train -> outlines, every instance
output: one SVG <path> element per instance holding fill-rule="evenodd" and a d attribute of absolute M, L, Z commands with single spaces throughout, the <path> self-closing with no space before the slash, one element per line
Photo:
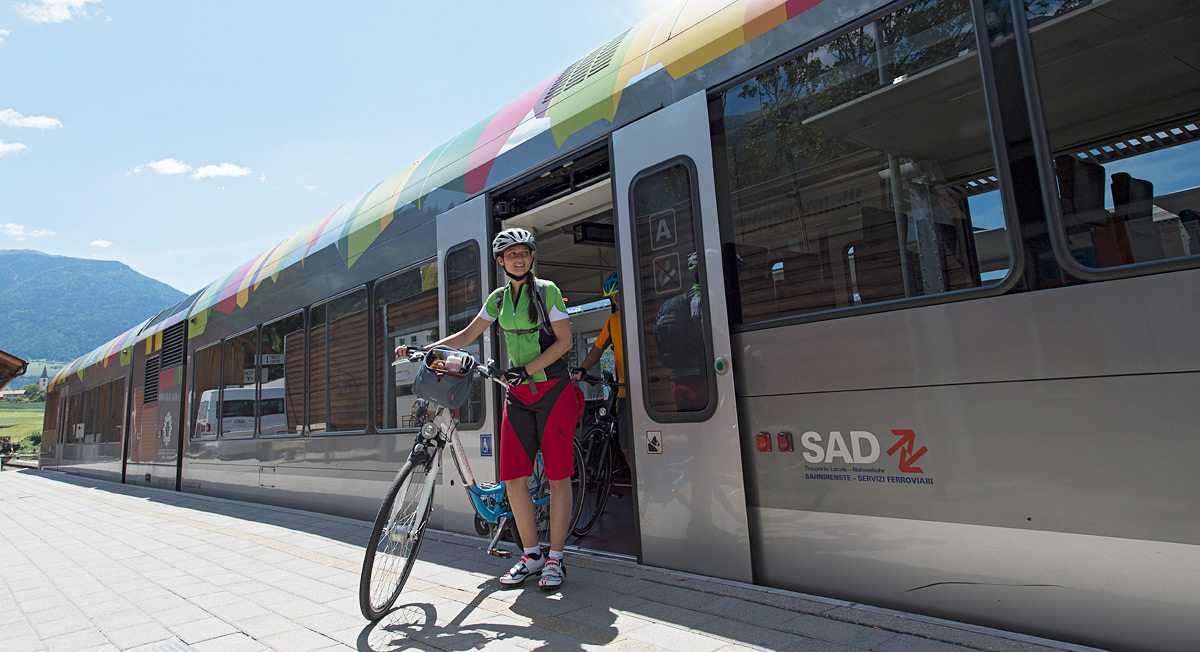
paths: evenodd
<path fill-rule="evenodd" d="M 671 3 L 427 154 L 221 278 L 65 367 L 50 384 L 40 457 L 41 468 L 176 491 L 262 502 L 369 519 L 412 442 L 412 378 L 392 360 L 395 346 L 426 344 L 465 326 L 502 278 L 489 248 L 492 235 L 518 225 L 537 234 L 536 272 L 564 290 L 581 360 L 608 313 L 599 289 L 607 274 L 619 272 L 632 438 L 629 486 L 596 531 L 572 545 L 627 556 L 642 564 L 822 596 L 1112 650 L 1195 650 L 1200 637 L 1200 436 L 1200 337 L 1200 47 L 1200 0 L 728 0 Z M 494 481 L 501 395 L 480 383 L 457 416 L 473 470 Z M 432 527 L 474 533 L 472 510 L 459 490 L 438 491 Z M 489 332 L 469 349 L 478 357 L 504 360 L 502 339 Z"/>

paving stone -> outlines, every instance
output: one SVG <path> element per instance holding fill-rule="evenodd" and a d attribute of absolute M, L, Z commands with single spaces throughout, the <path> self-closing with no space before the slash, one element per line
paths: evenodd
<path fill-rule="evenodd" d="M 369 524 L 333 516 L 111 483 L 47 472 L 0 473 L 0 494 L 28 494 L 14 505 L 13 526 L 0 530 L 0 545 L 19 553 L 0 581 L 0 612 L 15 615 L 2 644 L 4 652 L 149 650 L 173 641 L 199 652 L 276 650 L 286 652 L 425 650 L 602 650 L 625 652 L 772 650 L 806 652 L 950 652 L 969 649 L 993 652 L 1047 652 L 1051 649 L 994 633 L 753 586 L 638 566 L 633 562 L 569 553 L 567 583 L 560 591 L 545 593 L 534 585 L 504 589 L 494 579 L 513 562 L 485 555 L 480 538 L 429 530 L 425 548 L 395 609 L 377 623 L 367 623 L 358 612 L 358 571 Z M 22 549 L 39 551 L 37 557 L 19 554 Z M 80 532 L 63 542 L 62 531 Z"/>
<path fill-rule="evenodd" d="M 239 632 L 232 624 L 213 616 L 202 619 L 169 627 L 170 631 L 186 643 L 190 644 L 201 642 Z"/>

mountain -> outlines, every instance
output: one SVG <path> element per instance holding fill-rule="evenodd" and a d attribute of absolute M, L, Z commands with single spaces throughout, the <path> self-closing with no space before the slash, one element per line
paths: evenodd
<path fill-rule="evenodd" d="M 87 353 L 162 310 L 177 303 L 186 297 L 184 293 L 163 283 L 140 274 L 120 262 L 83 259 L 50 255 L 30 250 L 0 250 L 0 348 L 26 360 L 69 361 Z"/>

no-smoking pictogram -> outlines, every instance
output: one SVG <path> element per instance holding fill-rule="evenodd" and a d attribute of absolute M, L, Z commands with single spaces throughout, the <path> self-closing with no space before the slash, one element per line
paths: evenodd
<path fill-rule="evenodd" d="M 678 252 L 665 255 L 652 260 L 655 283 L 655 293 L 661 295 L 667 294 L 671 295 L 676 294 L 682 289 L 682 278 L 680 270 L 680 258 Z"/>

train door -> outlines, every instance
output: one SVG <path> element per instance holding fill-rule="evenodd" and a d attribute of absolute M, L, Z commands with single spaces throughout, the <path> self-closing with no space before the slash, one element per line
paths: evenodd
<path fill-rule="evenodd" d="M 184 435 L 183 416 L 183 389 L 186 337 L 186 320 L 137 342 L 133 365 L 133 387 L 127 430 L 129 437 L 126 447 L 124 482 L 134 484 L 142 484 L 168 489 L 177 489 L 181 473 L 180 438 Z"/>
<path fill-rule="evenodd" d="M 445 212 L 437 218 L 438 286 L 440 313 L 440 331 L 442 337 L 462 329 L 477 315 L 490 289 L 488 278 L 491 262 L 486 198 L 481 196 Z M 459 412 L 459 432 L 469 465 L 478 482 L 495 482 L 499 422 L 494 387 L 477 378 L 470 399 Z M 438 504 L 433 519 L 440 512 L 442 522 L 434 527 L 461 532 L 474 532 L 474 510 L 467 499 L 456 470 L 444 467 L 440 482 L 442 486 L 435 494 Z M 465 348 L 482 361 L 495 356 L 490 328 L 479 340 Z M 446 464 L 453 465 L 447 457 Z"/>
<path fill-rule="evenodd" d="M 707 105 L 704 93 L 698 93 L 615 132 L 612 137 L 614 190 L 619 258 L 626 291 L 622 293 L 631 410 L 643 563 L 742 581 L 752 581 L 749 533 L 723 276 Z"/>

